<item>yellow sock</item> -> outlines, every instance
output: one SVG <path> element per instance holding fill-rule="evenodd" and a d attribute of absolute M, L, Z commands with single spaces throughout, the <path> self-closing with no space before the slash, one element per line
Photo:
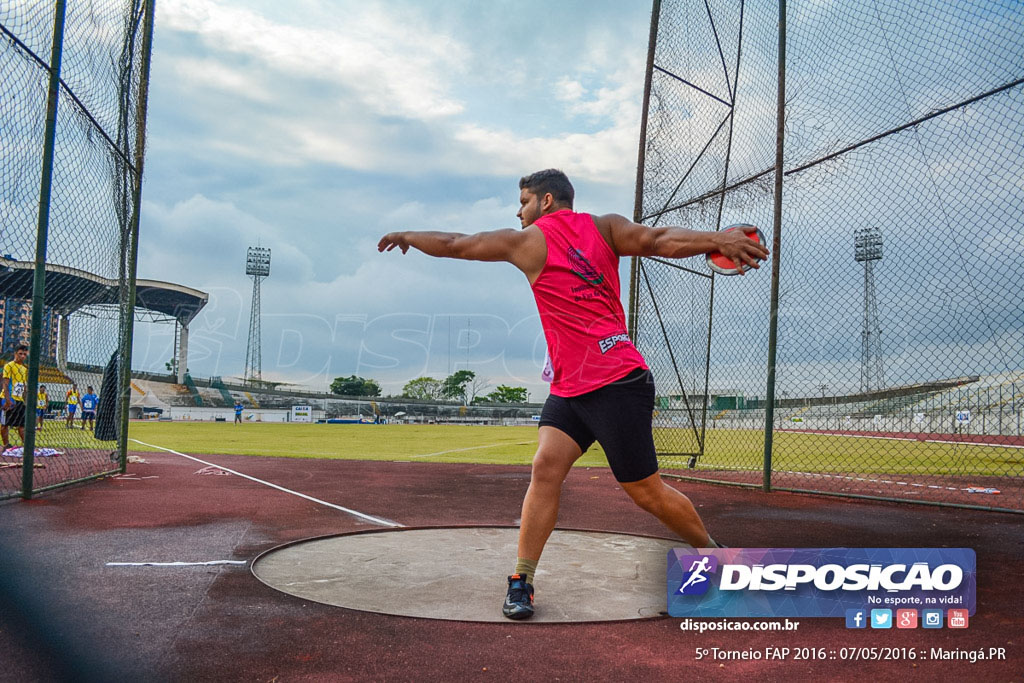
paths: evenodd
<path fill-rule="evenodd" d="M 538 560 L 531 560 L 519 557 L 518 557 L 514 572 L 521 575 L 527 583 L 532 583 L 532 579 L 534 578 L 538 562 Z"/>

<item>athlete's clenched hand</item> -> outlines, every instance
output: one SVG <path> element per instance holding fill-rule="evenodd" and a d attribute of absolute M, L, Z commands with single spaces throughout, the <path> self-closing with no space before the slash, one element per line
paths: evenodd
<path fill-rule="evenodd" d="M 751 268 L 759 268 L 759 261 L 765 260 L 769 254 L 769 250 L 764 246 L 751 239 L 740 230 L 733 230 L 713 233 L 718 245 L 718 251 L 735 263 L 741 275 Z"/>

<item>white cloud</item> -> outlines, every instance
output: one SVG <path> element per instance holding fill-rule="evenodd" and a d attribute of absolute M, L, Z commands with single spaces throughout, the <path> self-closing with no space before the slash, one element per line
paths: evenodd
<path fill-rule="evenodd" d="M 458 113 L 464 106 L 448 94 L 450 79 L 467 67 L 468 51 L 450 36 L 423 30 L 423 22 L 414 16 L 388 13 L 383 6 L 348 5 L 328 26 L 300 26 L 278 23 L 246 8 L 217 3 L 210 0 L 181 0 L 158 5 L 161 25 L 176 31 L 197 34 L 212 51 L 242 55 L 255 60 L 263 66 L 297 78 L 326 80 L 345 87 L 378 114 L 427 118 Z"/>
<path fill-rule="evenodd" d="M 639 130 L 644 51 L 640 44 L 608 53 L 609 37 L 604 29 L 580 31 L 582 50 L 572 61 L 546 60 L 542 69 L 521 52 L 496 51 L 488 36 L 466 30 L 456 37 L 418 9 L 394 4 L 343 7 L 330 13 L 306 2 L 289 17 L 296 25 L 283 23 L 258 10 L 205 0 L 184 0 L 160 6 L 159 29 L 200 39 L 204 54 L 157 55 L 157 67 L 164 58 L 174 80 L 157 86 L 175 91 L 175 99 L 197 99 L 190 114 L 198 122 L 188 134 L 202 139 L 202 145 L 233 157 L 282 166 L 320 164 L 365 171 L 414 175 L 432 170 L 461 175 L 515 175 L 544 166 L 563 167 L 585 180 L 632 185 Z M 496 104 L 491 96 L 508 97 L 507 114 L 480 116 L 478 109 Z M 521 105 L 531 112 L 526 118 L 515 113 Z M 467 110 L 465 98 L 473 98 L 474 111 Z M 511 90 L 494 90 L 500 81 Z"/>
<path fill-rule="evenodd" d="M 564 77 L 555 84 L 555 97 L 562 101 L 571 103 L 580 101 L 586 92 L 584 86 L 577 80 L 573 80 L 567 77 Z"/>
<path fill-rule="evenodd" d="M 182 56 L 177 58 L 172 67 L 176 75 L 192 88 L 205 88 L 224 95 L 249 99 L 257 102 L 268 103 L 274 101 L 275 96 L 265 83 L 240 69 L 230 67 L 214 59 Z"/>
<path fill-rule="evenodd" d="M 291 243 L 287 232 L 241 210 L 230 202 L 212 200 L 202 195 L 196 195 L 171 207 L 165 207 L 153 202 L 146 202 L 143 209 L 144 223 L 140 228 L 139 277 L 172 281 L 187 275 L 195 281 L 208 283 L 228 273 L 241 270 L 247 247 L 258 244 L 272 249 L 273 258 L 272 269 L 276 275 L 299 281 L 311 280 L 313 271 L 310 258 Z"/>
<path fill-rule="evenodd" d="M 623 125 L 589 134 L 576 133 L 547 137 L 522 138 L 510 130 L 495 130 L 468 123 L 455 133 L 455 139 L 471 148 L 483 159 L 488 160 L 491 170 L 500 174 L 515 174 L 527 169 L 553 167 L 560 168 L 572 177 L 612 184 L 632 184 L 635 173 L 635 162 L 629 163 L 637 154 L 637 131 Z"/>

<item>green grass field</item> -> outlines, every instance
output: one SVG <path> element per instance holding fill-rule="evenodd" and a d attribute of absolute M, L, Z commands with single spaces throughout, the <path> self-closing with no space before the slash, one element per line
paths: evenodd
<path fill-rule="evenodd" d="M 74 428 L 67 428 L 63 419 L 53 419 L 45 421 L 42 431 L 36 431 L 36 446 L 42 448 L 52 448 L 59 450 L 75 449 L 80 450 L 84 449 L 110 452 L 116 448 L 116 443 L 94 440 L 91 430 L 80 430 L 80 423 L 76 419 Z M 11 445 L 19 446 L 23 443 L 17 435 L 17 430 L 13 427 L 9 429 Z"/>
<path fill-rule="evenodd" d="M 924 475 L 973 475 L 1024 476 L 1024 449 L 1007 447 L 933 443 L 865 437 L 786 432 L 775 432 L 773 439 L 772 463 L 774 471 L 824 472 Z M 706 435 L 705 455 L 701 461 L 704 466 L 761 470 L 765 438 L 762 432 L 751 430 L 709 430 Z"/>
<path fill-rule="evenodd" d="M 229 454 L 282 457 L 503 464 L 529 464 L 536 449 L 537 428 L 533 427 L 491 427 L 448 425 L 351 425 L 260 423 L 242 424 L 207 422 L 137 422 L 130 426 L 130 438 L 190 454 Z M 601 466 L 606 464 L 603 453 L 595 447 L 577 463 L 582 466 Z M 152 450 L 130 441 L 130 451 Z"/>
<path fill-rule="evenodd" d="M 240 424 L 209 422 L 134 422 L 130 429 L 130 438 L 190 454 L 231 454 L 259 456 L 496 464 L 529 464 L 536 447 L 536 428 L 441 425 L 337 425 L 253 423 Z M 807 472 L 843 472 L 934 475 L 1024 475 L 1024 450 L 992 446 L 972 446 L 782 432 L 775 434 L 774 469 Z M 757 431 L 708 430 L 703 466 L 760 471 L 764 437 Z M 577 466 L 607 466 L 602 450 L 596 444 L 577 462 Z M 152 449 L 130 441 L 131 451 L 144 452 Z M 655 432 L 661 442 L 667 435 Z"/>

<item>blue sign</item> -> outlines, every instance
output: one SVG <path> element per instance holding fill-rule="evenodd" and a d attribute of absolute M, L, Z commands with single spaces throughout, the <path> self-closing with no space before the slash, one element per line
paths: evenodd
<path fill-rule="evenodd" d="M 669 551 L 667 573 L 668 613 L 677 617 L 845 617 L 850 628 L 892 628 L 892 612 L 897 609 L 919 609 L 924 623 L 929 610 L 965 609 L 973 617 L 976 603 L 976 555 L 970 548 L 847 548 L 703 549 L 682 548 Z"/>

